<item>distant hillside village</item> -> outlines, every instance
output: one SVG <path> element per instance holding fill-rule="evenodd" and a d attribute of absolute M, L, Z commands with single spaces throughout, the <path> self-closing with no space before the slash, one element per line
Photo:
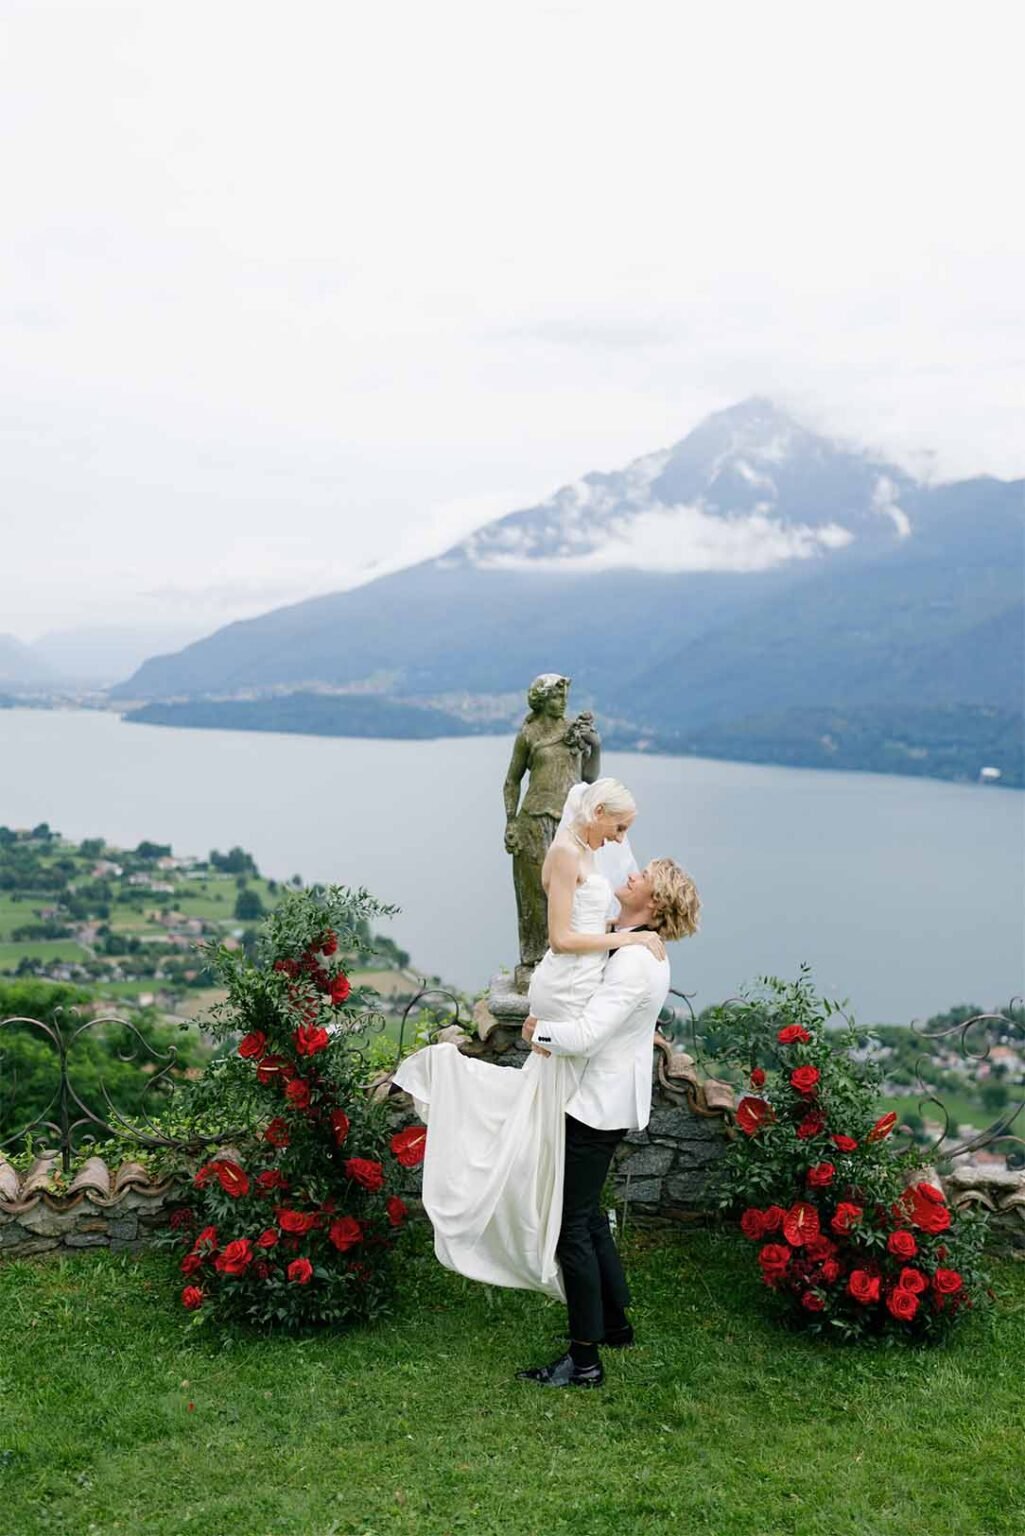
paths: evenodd
<path fill-rule="evenodd" d="M 130 850 L 113 847 L 100 837 L 72 843 L 43 823 L 31 829 L 0 827 L 0 977 L 31 978 L 89 988 L 99 1004 L 113 1001 L 123 1008 L 154 1008 L 172 1017 L 191 1017 L 208 1002 L 212 981 L 200 946 L 211 941 L 236 950 L 253 945 L 259 920 L 273 907 L 282 887 L 273 879 L 263 879 L 251 855 L 238 847 L 203 858 L 174 855 L 171 846 L 145 840 Z M 410 958 L 387 937 L 377 936 L 375 968 L 387 984 L 401 980 Z M 301 887 L 298 873 L 286 883 Z"/>

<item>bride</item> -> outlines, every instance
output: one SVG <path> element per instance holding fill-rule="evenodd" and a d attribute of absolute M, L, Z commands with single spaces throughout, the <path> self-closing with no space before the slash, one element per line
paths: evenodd
<path fill-rule="evenodd" d="M 564 1108 L 576 1089 L 584 1060 L 570 1056 L 530 1054 L 518 1071 L 463 1055 L 453 1043 L 428 1046 L 401 1061 L 393 1082 L 412 1095 L 418 1116 L 429 1125 L 423 1173 L 422 1201 L 434 1228 L 436 1255 L 442 1264 L 470 1278 L 497 1285 L 535 1290 L 566 1300 L 556 1251 L 562 1216 L 565 1129 Z M 527 997 L 531 1014 L 554 1021 L 577 1018 L 599 986 L 609 953 L 625 945 L 646 944 L 660 961 L 666 955 L 661 939 L 651 931 L 608 932 L 616 888 L 636 866 L 626 837 L 637 810 L 629 791 L 614 778 L 573 786 L 541 873 L 547 897 L 550 947 L 534 972 Z"/>

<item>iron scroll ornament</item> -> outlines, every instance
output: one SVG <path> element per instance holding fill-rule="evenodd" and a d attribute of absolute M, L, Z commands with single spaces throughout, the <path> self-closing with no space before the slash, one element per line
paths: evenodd
<path fill-rule="evenodd" d="M 934 1059 L 927 1050 L 916 1057 L 915 1068 L 919 1110 L 926 1104 L 932 1104 L 939 1110 L 942 1126 L 940 1137 L 930 1146 L 931 1155 L 946 1160 L 1000 1144 L 1025 1148 L 1025 1137 L 1013 1133 L 1012 1128 L 1025 1109 L 1025 1072 L 1017 1085 L 1018 1099 L 997 1116 L 991 1125 L 966 1141 L 957 1140 L 956 1128 L 952 1129 L 950 1113 L 943 1101 L 922 1078 L 922 1065 Z M 1020 1027 L 1025 999 L 1013 997 L 1006 1013 L 983 1012 L 930 1033 L 913 1020 L 910 1029 L 921 1040 L 939 1040 L 958 1035 L 958 1049 L 965 1064 L 988 1061 L 994 1041 L 987 1037 L 983 1050 L 970 1049 L 968 1038 L 971 1030 L 978 1025 L 1004 1025 L 1012 1030 Z M 944 1151 L 939 1150 L 948 1139 L 953 1144 Z"/>

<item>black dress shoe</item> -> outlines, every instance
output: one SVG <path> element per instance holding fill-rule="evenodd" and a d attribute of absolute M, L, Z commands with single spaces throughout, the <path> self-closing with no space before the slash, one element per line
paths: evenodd
<path fill-rule="evenodd" d="M 599 1361 L 595 1366 L 578 1367 L 568 1352 L 546 1366 L 522 1370 L 516 1373 L 517 1379 L 528 1381 L 547 1387 L 598 1387 L 604 1380 L 604 1371 Z"/>
<path fill-rule="evenodd" d="M 617 1349 L 628 1348 L 634 1346 L 635 1338 L 633 1327 L 627 1323 L 625 1328 L 607 1331 L 602 1340 L 604 1346 Z"/>

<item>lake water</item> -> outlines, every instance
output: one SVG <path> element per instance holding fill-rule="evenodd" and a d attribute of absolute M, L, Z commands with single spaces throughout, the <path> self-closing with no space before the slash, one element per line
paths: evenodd
<path fill-rule="evenodd" d="M 859 1020 L 904 1023 L 963 1001 L 1002 1006 L 1025 987 L 1025 796 L 1019 792 L 882 776 L 787 769 L 608 752 L 603 767 L 629 784 L 641 807 L 632 838 L 639 859 L 671 853 L 693 874 L 705 905 L 700 933 L 671 949 L 674 982 L 704 1007 L 764 972 L 792 977 L 803 960 L 827 994 L 849 998 Z M 412 743 L 176 729 L 125 724 L 112 712 L 0 710 L 0 825 L 29 826 L 44 821 L 74 840 L 97 835 L 129 848 L 145 837 L 200 856 L 238 843 L 253 853 L 263 874 L 366 886 L 403 910 L 388 928 L 421 969 L 476 991 L 499 966 L 514 964 L 516 924 L 501 793 L 511 740 L 494 738 Z"/>

